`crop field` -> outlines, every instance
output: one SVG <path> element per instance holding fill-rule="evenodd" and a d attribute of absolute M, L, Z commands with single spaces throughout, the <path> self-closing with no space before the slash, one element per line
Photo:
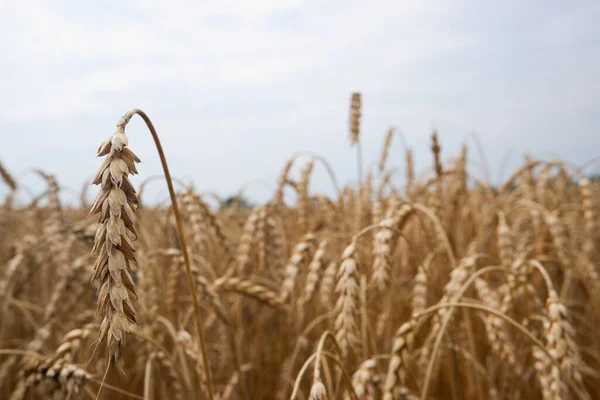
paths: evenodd
<path fill-rule="evenodd" d="M 115 134 L 98 139 L 98 169 L 77 205 L 60 204 L 61 177 L 39 170 L 47 188 L 28 204 L 12 202 L 21 185 L 5 164 L 0 169 L 8 194 L 0 203 L 0 399 L 113 399 L 234 400 L 355 399 L 377 400 L 414 399 L 594 399 L 600 391 L 600 257 L 599 182 L 584 173 L 588 166 L 528 157 L 497 186 L 475 178 L 466 167 L 472 150 L 465 147 L 448 162 L 442 136 L 433 131 L 430 148 L 414 149 L 402 145 L 397 131 L 383 132 L 380 160 L 361 160 L 361 96 L 355 92 L 350 100 L 348 143 L 357 151 L 358 180 L 340 183 L 324 157 L 305 155 L 291 159 L 283 166 L 270 201 L 248 206 L 235 197 L 227 203 L 214 194 L 198 192 L 166 173 L 165 203 L 146 204 L 143 189 L 149 181 L 140 159 L 156 159 L 155 154 L 137 154 L 135 144 L 151 136 L 127 137 L 129 120 L 143 118 L 163 155 L 155 129 L 144 111 L 134 109 L 118 120 Z M 335 194 L 330 196 L 310 189 L 313 171 L 327 175 Z M 430 165 L 416 172 L 412 152 L 430 153 Z M 393 184 L 393 172 L 404 174 L 402 186 Z M 177 156 L 166 152 L 163 167 Z"/>

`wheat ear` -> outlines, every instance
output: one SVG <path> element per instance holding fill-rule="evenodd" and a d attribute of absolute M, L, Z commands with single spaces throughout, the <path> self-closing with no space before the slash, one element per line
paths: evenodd
<path fill-rule="evenodd" d="M 153 138 L 161 162 L 169 192 L 176 224 L 178 238 L 180 243 L 180 247 L 183 254 L 189 291 L 191 295 L 192 299 L 196 328 L 203 360 L 208 388 L 209 400 L 213 400 L 213 392 L 210 374 L 210 367 L 208 361 L 205 342 L 202 327 L 202 319 L 200 313 L 200 308 L 195 288 L 195 284 L 185 238 L 181 216 L 173 184 L 166 159 L 157 133 L 152 123 L 146 113 L 138 109 L 133 109 L 124 115 L 117 124 L 118 131 L 117 132 L 118 136 L 116 140 L 117 145 L 121 144 L 126 138 L 124 131 L 126 125 L 135 114 L 139 115 L 145 122 Z M 110 150 L 107 143 L 104 147 L 107 155 Z M 127 166 L 133 165 L 135 160 L 132 158 Z M 135 194 L 133 187 L 129 188 Z M 135 199 L 137 202 L 137 195 Z"/>
<path fill-rule="evenodd" d="M 132 242 L 137 235 L 134 224 L 135 212 L 140 204 L 134 188 L 128 178 L 128 174 L 137 174 L 135 164 L 141 161 L 128 147 L 128 139 L 125 133 L 126 121 L 122 120 L 117 125 L 117 132 L 101 144 L 98 150 L 98 156 L 106 156 L 92 183 L 102 187 L 92 205 L 90 214 L 99 214 L 100 225 L 97 230 L 92 253 L 97 255 L 93 278 L 99 282 L 98 297 L 98 310 L 103 317 L 99 335 L 100 340 L 107 339 L 110 357 L 123 368 L 122 354 L 125 342 L 125 337 L 130 328 L 130 324 L 138 324 L 133 301 L 138 298 L 131 272 L 131 264 L 136 262 L 135 251 Z"/>

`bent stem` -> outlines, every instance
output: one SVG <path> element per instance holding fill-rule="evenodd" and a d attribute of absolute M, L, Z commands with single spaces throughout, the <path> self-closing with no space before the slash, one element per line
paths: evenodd
<path fill-rule="evenodd" d="M 493 315 L 502 319 L 517 329 L 545 354 L 553 364 L 557 366 L 561 375 L 566 379 L 567 383 L 577 394 L 579 398 L 586 398 L 572 380 L 569 374 L 565 373 L 562 367 L 555 357 L 547 350 L 543 343 L 539 340 L 521 324 L 505 314 L 481 304 L 458 302 L 451 302 L 434 305 L 430 307 L 417 316 L 418 319 L 443 308 L 448 308 L 453 309 L 458 308 L 475 309 Z M 423 387 L 421 394 L 421 400 L 425 400 L 427 397 L 427 387 Z"/>
<path fill-rule="evenodd" d="M 438 235 L 442 243 L 445 248 L 449 258 L 453 267 L 457 265 L 457 261 L 448 238 L 445 232 L 441 222 L 437 216 L 431 211 L 431 209 L 419 203 L 411 203 L 411 206 L 418 211 L 419 211 L 429 218 L 433 224 Z"/>
<path fill-rule="evenodd" d="M 334 315 L 334 312 L 328 312 L 322 315 L 321 315 L 310 322 L 302 332 L 299 337 L 306 337 L 310 331 L 315 328 L 318 324 Z M 295 345 L 292 353 L 290 365 L 292 370 L 295 365 L 297 357 L 300 350 L 300 340 L 298 340 Z M 287 390 L 287 375 L 286 378 L 286 385 L 284 389 L 284 398 L 286 398 Z"/>
<path fill-rule="evenodd" d="M 298 156 L 305 155 L 312 157 L 314 160 L 318 161 L 323 165 L 327 172 L 332 183 L 334 190 L 338 196 L 340 191 L 338 181 L 335 173 L 333 169 L 327 159 L 320 155 L 309 151 L 304 151 L 302 152 L 297 152 L 292 155 L 294 158 Z"/>
<path fill-rule="evenodd" d="M 359 399 L 352 385 L 352 381 L 351 377 L 345 369 L 342 363 L 339 358 L 335 355 L 329 352 L 323 350 L 320 354 L 324 355 L 332 361 L 341 369 L 343 377 L 345 378 L 348 383 L 349 387 L 349 394 L 353 400 L 359 400 Z M 305 362 L 299 372 L 294 383 L 293 390 L 291 395 L 289 399 L 294 400 L 298 397 L 298 393 L 300 389 L 300 385 L 303 377 L 310 365 L 317 356 L 317 353 L 313 353 Z"/>
<path fill-rule="evenodd" d="M 427 396 L 430 384 L 433 377 L 433 370 L 443 337 L 455 310 L 454 307 L 447 312 L 443 319 L 433 347 L 433 349 L 428 363 L 422 391 L 421 400 L 425 400 Z M 505 268 L 496 266 L 489 266 L 479 270 L 472 274 L 466 282 L 462 286 L 453 298 L 449 299 L 458 302 L 469 287 L 474 282 L 477 277 L 489 272 L 505 270 Z M 420 316 L 428 312 L 436 306 L 434 306 L 423 312 Z M 435 309 L 443 308 L 441 306 Z"/>
<path fill-rule="evenodd" d="M 202 328 L 200 310 L 194 283 L 187 247 L 183 230 L 183 226 L 180 214 L 177 200 L 167 162 L 157 133 L 152 123 L 146 113 L 139 109 L 133 109 L 123 116 L 121 121 L 117 125 L 126 125 L 133 115 L 137 114 L 143 119 L 151 133 L 158 152 L 168 188 L 172 204 L 180 246 L 183 254 L 184 262 L 189 290 L 192 297 L 195 317 L 196 328 L 200 345 L 206 378 L 209 400 L 214 400 L 210 370 Z"/>

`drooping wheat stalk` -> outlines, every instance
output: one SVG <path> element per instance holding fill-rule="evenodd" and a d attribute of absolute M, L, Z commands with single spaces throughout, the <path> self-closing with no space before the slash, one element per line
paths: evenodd
<path fill-rule="evenodd" d="M 94 183 L 101 184 L 101 191 L 92 205 L 92 214 L 99 213 L 101 225 L 97 234 L 94 247 L 100 253 L 97 260 L 95 278 L 101 281 L 99 297 L 99 309 L 106 315 L 100 330 L 100 337 L 109 336 L 109 353 L 111 358 L 122 364 L 122 352 L 124 344 L 124 335 L 128 329 L 128 324 L 135 321 L 135 315 L 129 294 L 136 298 L 134 285 L 128 270 L 130 261 L 135 261 L 134 250 L 127 236 L 127 231 L 134 235 L 133 212 L 139 203 L 135 190 L 127 178 L 128 173 L 137 173 L 134 164 L 140 160 L 127 148 L 128 140 L 125 134 L 125 127 L 132 117 L 137 114 L 144 120 L 154 140 L 166 180 L 176 225 L 179 244 L 183 255 L 189 291 L 192 298 L 196 329 L 204 365 L 208 388 L 209 400 L 213 400 L 212 382 L 201 320 L 200 310 L 179 208 L 167 162 L 157 133 L 150 119 L 142 110 L 134 109 L 124 115 L 117 124 L 117 132 L 100 146 L 98 156 L 108 155 L 101 169 L 94 179 Z M 124 290 L 123 280 L 128 283 Z M 117 274 L 121 272 L 121 283 Z M 117 247 L 112 246 L 113 242 Z"/>

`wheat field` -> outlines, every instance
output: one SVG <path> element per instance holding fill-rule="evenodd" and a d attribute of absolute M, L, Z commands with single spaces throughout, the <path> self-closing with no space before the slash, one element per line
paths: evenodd
<path fill-rule="evenodd" d="M 106 139 L 98 138 L 98 169 L 93 181 L 94 202 L 88 205 L 84 191 L 79 207 L 60 204 L 60 177 L 38 170 L 48 188 L 29 204 L 12 204 L 20 184 L 1 163 L 0 172 L 9 191 L 0 208 L 0 399 L 266 399 L 371 399 L 598 399 L 600 355 L 600 308 L 598 183 L 566 162 L 528 158 L 498 187 L 477 179 L 467 171 L 468 150 L 466 146 L 450 162 L 442 163 L 443 142 L 434 131 L 429 150 L 395 146 L 397 133 L 390 129 L 383 138 L 380 158 L 363 171 L 360 149 L 361 94 L 353 94 L 349 114 L 349 146 L 357 148 L 358 183 L 339 183 L 324 157 L 291 157 L 282 169 L 270 201 L 250 208 L 175 184 L 167 172 L 170 202 L 158 205 L 144 204 L 143 188 L 148 181 L 135 149 L 137 140 L 126 136 L 126 126 L 132 117 L 144 119 L 156 141 L 158 137 L 146 113 L 134 109 L 118 121 L 116 133 Z M 336 194 L 330 196 L 309 190 L 315 165 L 325 166 Z M 431 167 L 415 173 L 412 151 L 430 152 Z M 404 185 L 394 186 L 391 177 L 395 170 L 405 171 Z M 128 177 L 139 173 L 140 186 L 135 188 Z"/>

